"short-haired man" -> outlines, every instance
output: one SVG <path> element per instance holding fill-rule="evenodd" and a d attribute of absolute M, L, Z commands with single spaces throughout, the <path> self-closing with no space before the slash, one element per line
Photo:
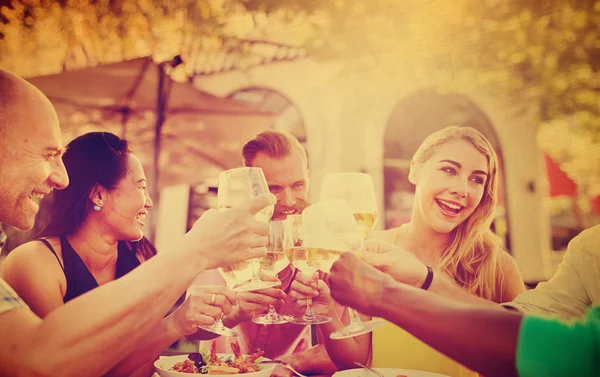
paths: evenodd
<path fill-rule="evenodd" d="M 272 220 L 284 220 L 288 215 L 301 214 L 308 204 L 308 187 L 309 183 L 307 155 L 305 149 L 295 137 L 288 133 L 276 131 L 264 131 L 257 135 L 243 146 L 242 153 L 242 161 L 245 166 L 259 167 L 263 170 L 271 193 L 278 197 Z"/>
<path fill-rule="evenodd" d="M 78 376 L 84 374 L 91 377 L 103 375 L 135 349 L 156 326 L 197 274 L 206 268 L 211 268 L 265 255 L 268 227 L 253 218 L 255 213 L 275 201 L 268 194 L 225 213 L 212 213 L 201 219 L 189 233 L 173 240 L 171 247 L 174 252 L 162 253 L 122 278 L 93 290 L 71 301 L 42 320 L 30 310 L 4 280 L 0 279 L 0 376 Z M 32 228 L 38 208 L 37 200 L 54 189 L 62 189 L 68 185 L 68 177 L 62 162 L 63 145 L 57 115 L 49 101 L 37 88 L 13 74 L 0 69 L 0 222 L 25 230 Z M 216 249 L 225 251 L 217 254 L 212 252 Z"/>
<path fill-rule="evenodd" d="M 269 304 L 275 306 L 281 314 L 295 314 L 287 296 L 297 270 L 290 265 L 277 275 L 282 284 L 280 288 L 272 288 L 257 292 L 244 292 L 238 294 L 238 304 L 224 322 L 228 327 L 235 327 L 240 336 L 234 340 L 239 342 L 243 352 L 251 353 L 258 349 L 264 350 L 266 357 L 285 360 L 301 373 L 317 375 L 330 375 L 338 369 L 330 359 L 323 344 L 311 346 L 310 327 L 293 324 L 269 325 L 257 325 L 251 321 L 252 316 L 268 312 Z M 305 149 L 293 135 L 278 131 L 263 131 L 243 146 L 242 153 L 243 166 L 260 167 L 263 171 L 270 190 L 277 198 L 272 220 L 284 220 L 288 215 L 301 214 L 308 204 L 308 190 L 309 184 L 307 155 Z M 224 284 L 219 277 L 208 272 L 196 281 L 205 284 L 209 281 L 215 284 Z M 229 338 L 220 337 L 216 340 L 220 349 L 224 351 L 228 349 Z M 282 368 L 275 369 L 275 376 L 292 376 L 291 372 Z"/>

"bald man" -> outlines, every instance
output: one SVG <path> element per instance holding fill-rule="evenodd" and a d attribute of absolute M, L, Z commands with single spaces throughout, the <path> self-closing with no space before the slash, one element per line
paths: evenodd
<path fill-rule="evenodd" d="M 68 184 L 68 176 L 62 161 L 62 140 L 57 116 L 49 100 L 32 85 L 4 71 L 0 76 L 0 157 L 1 180 L 0 185 L 0 219 L 4 222 L 23 230 L 32 229 L 36 213 L 39 209 L 39 200 L 54 188 L 63 190 Z"/>
<path fill-rule="evenodd" d="M 173 304 L 201 271 L 265 255 L 269 225 L 254 220 L 254 214 L 265 207 L 275 203 L 275 198 L 268 194 L 229 211 L 218 213 L 210 212 L 201 218 L 189 233 L 172 241 L 169 251 L 160 254 L 125 276 L 91 291 L 55 310 L 42 320 L 34 315 L 7 284 L 0 278 L 0 376 L 100 376 L 108 372 L 136 347 L 154 329 Z M 62 189 L 68 185 L 68 178 L 62 160 L 63 146 L 57 116 L 48 99 L 36 88 L 13 74 L 0 70 L 0 222 L 25 230 L 33 226 L 39 199 L 54 189 Z"/>

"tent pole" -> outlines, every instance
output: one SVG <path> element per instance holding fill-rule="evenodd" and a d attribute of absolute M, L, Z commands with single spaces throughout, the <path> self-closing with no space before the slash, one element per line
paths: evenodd
<path fill-rule="evenodd" d="M 169 87 L 167 87 L 166 76 L 165 63 L 158 64 L 158 74 L 157 103 L 155 129 L 153 157 L 153 165 L 152 184 L 150 189 L 151 195 L 155 208 L 158 209 L 160 197 L 159 199 L 160 164 L 161 144 L 161 134 L 165 119 L 166 107 Z M 154 242 L 155 224 L 152 224 L 149 239 Z"/>

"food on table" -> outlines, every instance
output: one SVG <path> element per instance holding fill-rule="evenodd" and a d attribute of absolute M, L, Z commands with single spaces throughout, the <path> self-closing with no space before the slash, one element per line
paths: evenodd
<path fill-rule="evenodd" d="M 210 354 L 204 355 L 201 353 L 193 353 L 188 355 L 188 360 L 176 363 L 170 370 L 180 372 L 194 374 L 238 374 L 258 372 L 260 368 L 261 357 L 265 352 L 260 350 L 251 355 L 245 356 L 241 354 L 240 348 L 238 342 L 232 342 L 231 347 L 234 355 L 233 359 L 230 357 L 224 359 L 219 357 L 216 352 L 216 343 L 213 341 L 211 348 Z"/>

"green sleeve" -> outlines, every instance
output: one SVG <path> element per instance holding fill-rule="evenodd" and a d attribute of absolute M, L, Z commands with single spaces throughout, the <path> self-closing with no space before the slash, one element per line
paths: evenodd
<path fill-rule="evenodd" d="M 517 349 L 516 362 L 518 372 L 520 377 L 555 376 L 561 376 L 596 377 L 600 376 L 600 307 L 590 310 L 583 320 L 569 324 L 563 323 L 556 320 L 551 320 L 530 316 L 524 318 L 521 324 Z"/>

